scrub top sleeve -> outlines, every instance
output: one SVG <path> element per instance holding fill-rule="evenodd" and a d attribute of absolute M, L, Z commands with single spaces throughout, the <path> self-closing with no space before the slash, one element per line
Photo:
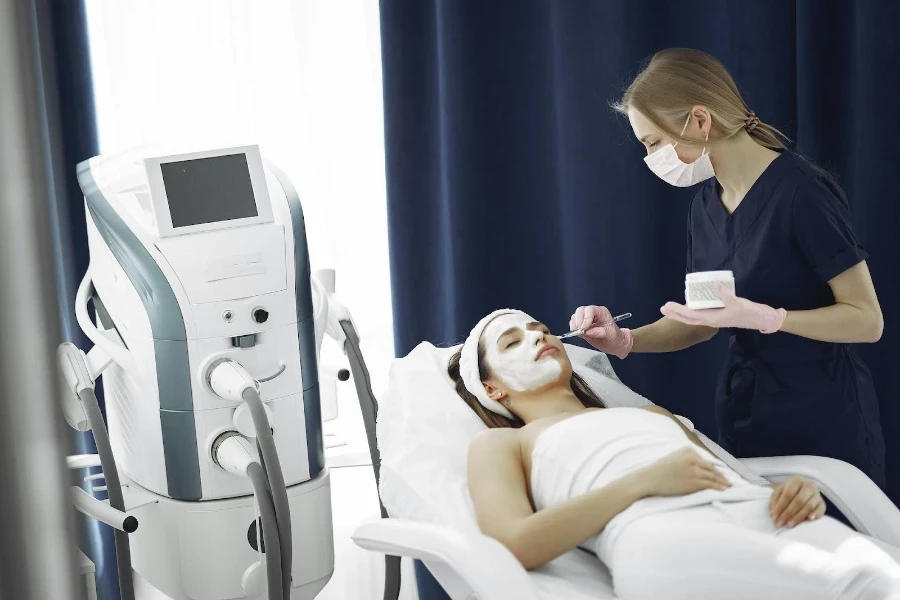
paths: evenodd
<path fill-rule="evenodd" d="M 819 181 L 804 181 L 799 186 L 795 194 L 793 203 L 792 230 L 802 252 L 817 275 L 823 282 L 827 282 L 843 272 L 865 260 L 869 256 L 853 232 L 850 217 L 849 207 L 841 192 Z"/>

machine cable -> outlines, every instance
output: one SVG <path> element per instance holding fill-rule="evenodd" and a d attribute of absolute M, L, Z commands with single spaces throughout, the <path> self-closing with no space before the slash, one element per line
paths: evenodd
<path fill-rule="evenodd" d="M 84 408 L 94 439 L 107 489 L 110 506 L 125 513 L 124 497 L 118 472 L 104 419 L 94 390 L 89 387 L 78 392 L 78 396 Z M 115 529 L 114 534 L 116 553 L 116 560 L 121 600 L 135 600 L 129 533 Z"/>
<path fill-rule="evenodd" d="M 261 465 L 265 473 L 269 485 L 274 506 L 281 555 L 282 583 L 281 588 L 286 599 L 290 597 L 292 561 L 292 533 L 290 509 L 282 468 L 277 452 L 271 427 L 265 412 L 265 408 L 258 391 L 258 382 L 236 361 L 229 359 L 222 359 L 210 365 L 207 380 L 212 390 L 222 398 L 232 400 L 242 400 L 248 407 L 256 434 L 256 442 Z"/>
<path fill-rule="evenodd" d="M 283 567 L 279 529 L 274 506 L 272 494 L 263 467 L 257 462 L 253 462 L 248 466 L 246 474 L 252 483 L 259 508 L 261 521 L 262 535 L 258 545 L 265 550 L 269 600 L 288 600 L 290 595 L 285 595 L 283 588 Z M 267 545 L 264 540 L 270 540 Z"/>
<path fill-rule="evenodd" d="M 249 409 L 257 435 L 256 441 L 261 463 L 271 487 L 281 548 L 282 582 L 283 592 L 286 599 L 290 597 L 292 558 L 292 531 L 290 509 L 282 469 L 275 445 L 271 427 L 268 421 L 262 401 L 255 387 L 248 387 L 241 394 Z"/>
<path fill-rule="evenodd" d="M 230 431 L 221 435 L 213 442 L 212 457 L 216 465 L 228 472 L 248 478 L 252 485 L 259 510 L 262 531 L 257 543 L 258 547 L 265 555 L 268 595 L 268 600 L 289 600 L 289 595 L 284 594 L 283 585 L 282 556 L 280 534 L 271 486 L 263 466 L 253 456 L 251 442 L 235 431 Z"/>
<path fill-rule="evenodd" d="M 357 392 L 366 433 L 369 451 L 377 486 L 380 482 L 380 469 L 381 465 L 380 454 L 377 445 L 376 427 L 378 408 L 378 404 L 372 389 L 370 375 L 361 351 L 359 336 L 350 318 L 338 321 L 345 337 L 344 351 L 347 356 Z M 397 556 L 385 555 L 385 579 L 383 600 L 398 600 L 401 586 L 401 559 Z M 381 500 L 379 492 L 379 504 L 382 518 L 390 518 Z"/>

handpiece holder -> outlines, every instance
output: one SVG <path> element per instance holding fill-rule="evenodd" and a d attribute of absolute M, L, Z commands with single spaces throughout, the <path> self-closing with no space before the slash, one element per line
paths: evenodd
<path fill-rule="evenodd" d="M 130 534 L 138 529 L 138 518 L 110 506 L 107 502 L 99 500 L 78 486 L 71 486 L 70 491 L 70 497 L 75 509 L 85 514 L 116 529 Z"/>
<path fill-rule="evenodd" d="M 111 507 L 107 501 L 99 500 L 78 486 L 71 486 L 69 491 L 71 502 L 78 511 L 125 533 L 131 533 L 137 530 L 139 522 L 137 518 L 123 511 Z M 102 466 L 98 454 L 85 454 L 83 455 L 73 455 L 66 458 L 67 467 L 72 470 L 77 470 Z M 99 473 L 85 478 L 86 481 L 94 481 L 103 477 L 103 473 Z M 140 506 L 146 502 L 139 502 L 131 508 L 135 508 Z"/>
<path fill-rule="evenodd" d="M 347 338 L 340 322 L 348 322 L 353 323 L 349 310 L 338 300 L 335 294 L 335 273 L 333 269 L 322 269 L 316 271 L 311 279 L 314 292 L 321 295 L 327 307 L 327 318 L 325 331 L 338 345 L 346 354 L 345 345 Z"/>
<path fill-rule="evenodd" d="M 112 362 L 108 354 L 97 345 L 87 355 L 72 343 L 66 342 L 59 345 L 57 349 L 57 360 L 63 384 L 63 411 L 66 419 L 70 426 L 79 431 L 86 432 L 92 430 L 84 404 L 81 399 L 81 394 L 88 390 L 95 390 L 95 380 Z M 131 533 L 139 527 L 137 518 L 113 507 L 106 501 L 99 500 L 78 486 L 71 486 L 70 491 L 70 499 L 77 510 L 123 532 Z M 100 457 L 96 454 L 69 457 L 66 465 L 71 469 L 78 469 L 101 466 Z M 102 473 L 89 476 L 88 480 L 92 481 L 103 477 Z"/>
<path fill-rule="evenodd" d="M 93 281 L 89 269 L 78 288 L 75 305 L 76 320 L 84 333 L 91 341 L 108 355 L 111 361 L 119 365 L 135 379 L 140 379 L 141 373 L 137 368 L 134 357 L 121 338 L 114 329 L 106 330 L 101 330 L 92 322 L 87 308 L 90 297 L 94 294 Z"/>

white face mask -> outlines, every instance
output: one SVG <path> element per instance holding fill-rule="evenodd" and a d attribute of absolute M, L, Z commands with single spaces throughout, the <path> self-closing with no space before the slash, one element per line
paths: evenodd
<path fill-rule="evenodd" d="M 557 381 L 562 373 L 562 367 L 558 359 L 559 350 L 544 354 L 539 360 L 535 360 L 537 353 L 548 343 L 547 336 L 542 330 L 533 330 L 526 327 L 529 323 L 534 323 L 533 319 L 522 314 L 506 314 L 496 318 L 485 328 L 482 338 L 486 351 L 486 360 L 494 375 L 513 390 L 522 392 L 535 390 Z M 500 338 L 509 328 L 515 328 L 516 332 L 503 337 L 502 343 L 498 345 Z"/>
<path fill-rule="evenodd" d="M 715 173 L 705 146 L 700 157 L 692 163 L 684 163 L 678 156 L 675 150 L 676 144 L 669 143 L 655 152 L 645 157 L 644 161 L 653 173 L 669 184 L 678 187 L 689 187 L 713 177 Z M 683 135 L 690 120 L 690 114 L 680 135 Z"/>

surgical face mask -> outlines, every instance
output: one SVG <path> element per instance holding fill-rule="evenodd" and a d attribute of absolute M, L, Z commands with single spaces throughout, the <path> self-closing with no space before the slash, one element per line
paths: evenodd
<path fill-rule="evenodd" d="M 675 149 L 676 144 L 669 143 L 643 159 L 652 172 L 671 185 L 678 187 L 688 187 L 709 179 L 715 175 L 713 167 L 705 146 L 700 157 L 692 163 L 685 163 L 679 158 Z M 690 114 L 681 133 L 682 136 L 690 120 Z"/>
<path fill-rule="evenodd" d="M 562 351 L 554 346 L 555 350 L 545 354 L 536 360 L 538 352 L 548 344 L 548 335 L 542 330 L 535 330 L 527 328 L 528 323 L 535 323 L 534 319 L 521 314 L 510 314 L 497 317 L 485 329 L 481 339 L 485 346 L 487 363 L 495 376 L 511 389 L 521 392 L 531 391 L 541 388 L 558 380 L 562 372 L 559 355 Z M 511 334 L 504 335 L 509 329 L 515 329 Z"/>

